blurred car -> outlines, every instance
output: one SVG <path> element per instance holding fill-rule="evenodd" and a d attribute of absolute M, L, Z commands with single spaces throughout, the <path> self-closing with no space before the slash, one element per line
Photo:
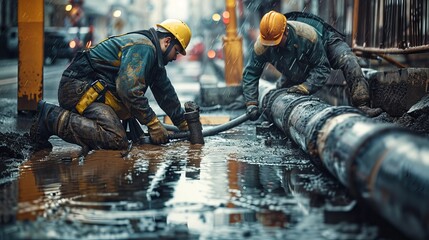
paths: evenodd
<path fill-rule="evenodd" d="M 93 43 L 93 33 L 94 29 L 92 25 L 88 27 L 69 27 L 67 30 L 68 37 L 75 43 L 73 43 L 78 49 L 89 48 Z"/>
<path fill-rule="evenodd" d="M 17 56 L 18 52 L 18 31 L 17 27 L 11 27 L 6 30 L 6 52 L 9 57 L 12 57 Z"/>
<path fill-rule="evenodd" d="M 48 65 L 53 64 L 59 59 L 66 59 L 71 60 L 75 55 L 78 50 L 76 45 L 73 41 L 73 39 L 70 39 L 66 33 L 62 31 L 54 30 L 45 30 L 44 37 L 44 63 Z"/>
<path fill-rule="evenodd" d="M 223 60 L 224 60 L 224 49 L 223 43 L 221 39 L 216 39 L 212 44 L 207 52 L 207 57 L 212 60 L 218 59 Z"/>
<path fill-rule="evenodd" d="M 53 64 L 59 59 L 66 59 L 70 60 L 74 57 L 76 53 L 84 47 L 82 43 L 78 38 L 74 37 L 73 32 L 70 32 L 63 29 L 53 28 L 44 28 L 44 63 L 47 65 Z M 14 27 L 7 30 L 7 34 L 6 49 L 8 53 L 9 57 L 18 57 L 18 27 Z"/>

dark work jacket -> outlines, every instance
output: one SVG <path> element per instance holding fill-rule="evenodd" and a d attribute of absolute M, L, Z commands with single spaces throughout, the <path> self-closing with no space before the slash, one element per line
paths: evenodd
<path fill-rule="evenodd" d="M 318 90 L 325 84 L 330 73 L 330 66 L 320 37 L 311 26 L 300 22 L 288 21 L 287 26 L 288 36 L 284 47 L 275 46 L 271 47 L 263 46 L 258 39 L 255 43 L 248 62 L 243 72 L 243 94 L 247 103 L 258 103 L 258 91 L 259 79 L 266 63 L 271 63 L 276 69 L 282 73 L 286 80 L 296 85 L 305 82 L 309 88 L 310 93 L 314 93 Z"/>
<path fill-rule="evenodd" d="M 117 98 L 121 100 L 131 114 L 138 119 L 141 124 L 146 124 L 156 115 L 149 105 L 149 101 L 145 94 L 149 87 L 162 110 L 170 117 L 175 125 L 177 125 L 184 120 L 184 113 L 177 95 L 167 75 L 163 60 L 158 38 L 154 29 L 151 29 L 110 37 L 104 40 L 90 49 L 88 54 L 91 65 L 91 69 L 95 72 L 98 78 L 102 78 L 109 85 L 109 89 Z M 70 67 L 74 72 L 79 70 L 75 67 Z"/>
<path fill-rule="evenodd" d="M 300 12 L 289 12 L 284 14 L 288 20 L 295 21 L 297 21 L 305 23 L 313 27 L 316 31 L 322 38 L 325 47 L 330 44 L 338 40 L 344 41 L 345 39 L 345 35 L 327 23 L 321 18 L 317 16 L 310 13 Z"/>

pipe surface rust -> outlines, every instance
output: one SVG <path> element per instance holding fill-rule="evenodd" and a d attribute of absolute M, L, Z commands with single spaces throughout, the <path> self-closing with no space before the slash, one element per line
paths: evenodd
<path fill-rule="evenodd" d="M 367 203 L 383 217 L 412 239 L 429 239 L 429 139 L 425 138 L 397 125 L 378 122 L 361 114 L 357 109 L 349 106 L 332 106 L 314 97 L 295 94 L 288 94 L 285 90 L 266 89 L 259 100 L 264 116 L 271 121 L 291 139 L 310 155 L 312 160 L 316 166 L 325 168 L 357 197 Z"/>

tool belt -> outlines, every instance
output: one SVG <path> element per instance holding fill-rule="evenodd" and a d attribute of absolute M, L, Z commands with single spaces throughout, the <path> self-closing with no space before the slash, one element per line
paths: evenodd
<path fill-rule="evenodd" d="M 88 106 L 94 102 L 102 102 L 110 106 L 114 110 L 121 120 L 129 119 L 131 116 L 124 104 L 118 99 L 108 90 L 106 82 L 102 80 L 95 80 L 82 96 L 79 101 L 76 105 L 76 109 L 78 113 L 82 115 L 85 110 Z"/>

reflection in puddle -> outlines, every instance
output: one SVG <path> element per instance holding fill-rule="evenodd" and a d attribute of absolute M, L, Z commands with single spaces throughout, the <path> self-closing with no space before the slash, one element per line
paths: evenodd
<path fill-rule="evenodd" d="M 287 140 L 270 141 L 270 147 L 260 143 L 266 141 L 252 136 L 242 136 L 246 131 L 237 130 L 208 138 L 205 145 L 191 145 L 187 142 L 175 142 L 162 146 L 145 145 L 137 146 L 124 158 L 119 151 L 93 151 L 83 160 L 78 159 L 79 148 L 61 147 L 62 142 L 56 142 L 53 152 L 36 154 L 20 167 L 18 180 L 0 186 L 8 201 L 2 200 L 3 205 L 10 210 L 2 213 L 3 222 L 8 223 L 0 232 L 0 237 L 23 239 L 31 237 L 40 239 L 51 238 L 137 239 L 148 238 L 156 239 L 161 237 L 174 239 L 217 238 L 223 239 L 274 238 L 303 239 L 302 231 L 306 231 L 305 239 L 340 236 L 344 228 L 334 229 L 327 223 L 325 206 L 348 206 L 353 202 L 339 185 L 313 167 L 300 150 L 288 145 Z M 367 237 L 377 235 L 375 228 L 368 230 L 358 225 L 360 233 L 367 231 L 373 234 L 363 234 Z"/>

